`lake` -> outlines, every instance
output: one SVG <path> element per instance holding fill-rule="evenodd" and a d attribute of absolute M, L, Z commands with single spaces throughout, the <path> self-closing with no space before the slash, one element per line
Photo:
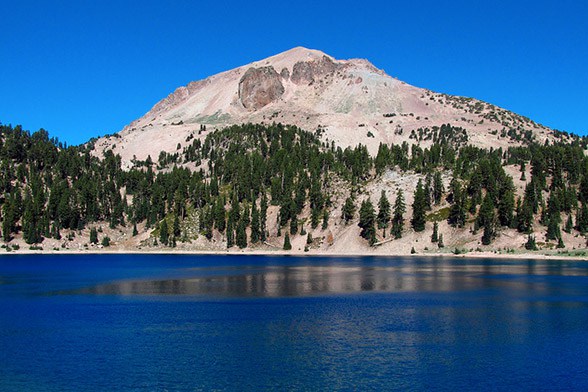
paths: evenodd
<path fill-rule="evenodd" d="M 0 390 L 9 391 L 296 390 L 588 390 L 588 263 L 580 261 L 554 261 L 405 257 L 309 257 L 157 255 L 30 255 L 0 257 Z"/>

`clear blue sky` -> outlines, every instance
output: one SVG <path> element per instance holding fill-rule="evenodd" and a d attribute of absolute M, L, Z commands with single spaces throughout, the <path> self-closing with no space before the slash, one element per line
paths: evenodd
<path fill-rule="evenodd" d="M 69 144 L 78 144 L 94 136 L 115 132 L 150 109 L 155 103 L 181 85 L 299 46 L 321 50 L 337 58 L 366 58 L 389 74 L 414 85 L 446 93 L 475 97 L 509 109 L 551 127 L 583 134 L 588 132 L 588 2 L 578 0 L 540 1 L 429 1 L 338 2 L 220 1 L 59 1 L 0 0 L 1 27 L 0 40 L 0 122 L 21 125 L 33 131 L 42 127 Z"/>

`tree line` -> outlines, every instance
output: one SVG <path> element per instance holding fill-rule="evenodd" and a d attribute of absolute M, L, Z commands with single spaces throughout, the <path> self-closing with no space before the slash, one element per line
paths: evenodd
<path fill-rule="evenodd" d="M 320 140 L 319 134 L 280 124 L 244 124 L 209 133 L 204 139 L 194 138 L 191 144 L 173 154 L 161 153 L 156 164 L 149 156 L 145 161 L 135 161 L 131 170 L 122 170 L 121 157 L 108 150 L 99 158 L 92 153 L 93 142 L 80 146 L 67 146 L 41 130 L 31 133 L 18 126 L 0 125 L 0 206 L 2 239 L 8 243 L 19 231 L 28 244 L 39 244 L 46 238 L 60 239 L 63 231 L 76 231 L 105 221 L 113 228 L 132 224 L 135 235 L 138 222 L 155 231 L 158 242 L 170 246 L 186 239 L 185 221 L 190 214 L 197 216 L 197 231 L 210 240 L 217 232 L 225 238 L 228 246 L 245 247 L 284 234 L 284 248 L 290 246 L 290 235 L 308 235 L 304 226 L 328 228 L 330 213 L 338 209 L 343 222 L 349 223 L 357 218 L 361 236 L 371 245 L 385 239 L 400 238 L 407 229 L 423 232 L 430 223 L 429 212 L 445 208 L 447 223 L 460 229 L 471 223 L 474 234 L 480 231 L 482 244 L 491 244 L 502 228 L 512 228 L 530 236 L 537 231 L 544 231 L 548 240 L 555 240 L 563 247 L 561 231 L 584 233 L 588 232 L 588 159 L 584 156 L 585 139 L 576 137 L 571 143 L 537 143 L 506 149 L 484 149 L 463 144 L 463 130 L 446 125 L 432 132 L 417 132 L 434 142 L 428 146 L 380 144 L 377 155 L 372 158 L 364 145 L 344 149 Z M 382 192 L 376 205 L 368 198 L 360 200 L 357 191 L 388 170 L 418 174 L 420 179 L 415 187 L 412 206 L 407 206 L 402 188 L 391 195 Z M 517 165 L 525 185 L 524 192 L 518 195 L 512 178 L 505 170 L 505 165 Z M 332 198 L 335 184 L 352 191 L 340 208 Z M 279 208 L 278 221 L 267 223 L 269 205 Z M 181 164 L 189 162 L 198 167 L 191 171 Z M 459 144 L 452 135 L 462 135 Z M 276 233 L 269 233 L 269 227 L 277 227 Z"/>

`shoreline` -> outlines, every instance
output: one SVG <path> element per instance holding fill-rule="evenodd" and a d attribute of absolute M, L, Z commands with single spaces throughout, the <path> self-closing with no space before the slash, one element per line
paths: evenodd
<path fill-rule="evenodd" d="M 455 254 L 451 252 L 443 253 L 418 253 L 412 254 L 398 253 L 394 254 L 347 252 L 327 252 L 321 251 L 315 252 L 273 250 L 243 250 L 239 251 L 221 250 L 153 250 L 119 249 L 106 250 L 102 249 L 70 250 L 57 251 L 53 250 L 38 250 L 21 249 L 8 252 L 1 252 L 0 256 L 39 255 L 183 255 L 218 256 L 222 255 L 237 256 L 290 256 L 299 257 L 303 256 L 316 257 L 428 257 L 471 258 L 480 259 L 489 258 L 519 260 L 529 259 L 538 260 L 583 261 L 588 261 L 588 256 L 575 255 L 519 253 L 470 252 Z"/>

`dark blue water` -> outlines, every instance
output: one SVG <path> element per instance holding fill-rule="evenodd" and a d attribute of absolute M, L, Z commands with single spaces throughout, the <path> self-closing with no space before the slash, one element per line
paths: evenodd
<path fill-rule="evenodd" d="M 580 262 L 426 258 L 341 258 L 230 256 L 99 255 L 13 256 L 0 258 L 0 391 L 224 390 L 588 390 L 588 264 Z"/>

